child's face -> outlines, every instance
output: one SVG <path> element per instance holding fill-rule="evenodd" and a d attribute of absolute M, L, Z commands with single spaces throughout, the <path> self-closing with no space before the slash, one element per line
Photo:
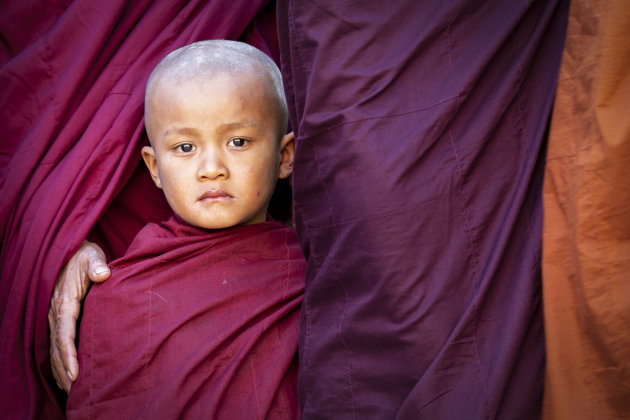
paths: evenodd
<path fill-rule="evenodd" d="M 238 225 L 264 222 L 268 204 L 278 177 L 284 178 L 290 175 L 294 148 L 292 134 L 279 138 L 276 115 L 259 79 L 253 77 L 222 74 L 208 81 L 160 82 L 154 88 L 148 109 L 152 114 L 146 127 L 153 146 L 143 148 L 143 156 L 157 186 L 163 190 L 169 204 L 178 216 L 192 225 L 208 229 L 220 229 Z"/>

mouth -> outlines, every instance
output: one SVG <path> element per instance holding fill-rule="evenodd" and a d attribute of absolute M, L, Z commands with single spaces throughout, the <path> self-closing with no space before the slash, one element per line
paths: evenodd
<path fill-rule="evenodd" d="M 216 190 L 212 189 L 214 190 L 209 190 L 203 193 L 198 199 L 198 201 L 206 201 L 225 200 L 233 198 L 233 197 L 229 195 L 229 194 L 222 190 Z"/>

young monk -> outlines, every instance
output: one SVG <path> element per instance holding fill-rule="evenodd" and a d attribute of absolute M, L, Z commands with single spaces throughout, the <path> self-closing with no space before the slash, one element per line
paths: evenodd
<path fill-rule="evenodd" d="M 278 222 L 266 221 L 267 208 L 277 179 L 290 176 L 294 152 L 293 134 L 284 135 L 287 124 L 287 111 L 279 69 L 265 54 L 248 45 L 232 41 L 203 41 L 176 50 L 157 65 L 146 86 L 145 122 L 150 143 L 141 152 L 157 188 L 162 189 L 175 215 L 165 222 L 146 226 L 137 236 L 123 258 L 113 262 L 110 281 L 94 285 L 85 302 L 78 349 L 80 374 L 69 395 L 67 410 L 68 418 L 292 418 L 300 415 L 296 392 L 298 320 L 304 285 L 305 262 L 293 230 Z"/>

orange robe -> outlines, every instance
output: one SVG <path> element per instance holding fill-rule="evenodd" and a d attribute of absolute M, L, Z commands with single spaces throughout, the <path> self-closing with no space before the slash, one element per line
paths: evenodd
<path fill-rule="evenodd" d="M 569 26 L 551 128 L 544 191 L 543 284 L 547 355 L 544 413 L 545 419 L 601 419 L 630 417 L 630 59 L 630 3 L 626 0 L 576 0 L 571 5 Z"/>

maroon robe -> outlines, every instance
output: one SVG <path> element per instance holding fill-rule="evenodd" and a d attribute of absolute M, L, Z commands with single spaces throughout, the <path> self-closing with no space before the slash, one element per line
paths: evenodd
<path fill-rule="evenodd" d="M 93 286 L 86 300 L 80 329 L 79 352 L 80 375 L 69 396 L 67 412 L 69 418 L 175 418 L 183 415 L 192 418 L 294 418 L 299 416 L 297 397 L 297 353 L 299 313 L 304 287 L 305 262 L 293 230 L 276 221 L 211 232 L 187 225 L 173 217 L 160 225 L 150 223 L 137 236 L 126 255 L 112 264 L 112 276 L 109 281 Z"/>
<path fill-rule="evenodd" d="M 258 47 L 273 57 L 277 57 L 274 4 L 263 0 L 95 1 L 91 0 L 35 1 L 7 0 L 0 7 L 0 197 L 0 378 L 0 412 L 4 418 L 62 419 L 65 393 L 56 386 L 51 373 L 49 331 L 47 317 L 54 284 L 61 269 L 87 235 L 104 248 L 110 260 L 123 254 L 139 230 L 149 222 L 159 222 L 169 215 L 168 205 L 152 182 L 141 160 L 140 150 L 147 142 L 142 119 L 145 83 L 152 69 L 168 53 L 186 44 L 205 39 L 239 39 Z"/>

